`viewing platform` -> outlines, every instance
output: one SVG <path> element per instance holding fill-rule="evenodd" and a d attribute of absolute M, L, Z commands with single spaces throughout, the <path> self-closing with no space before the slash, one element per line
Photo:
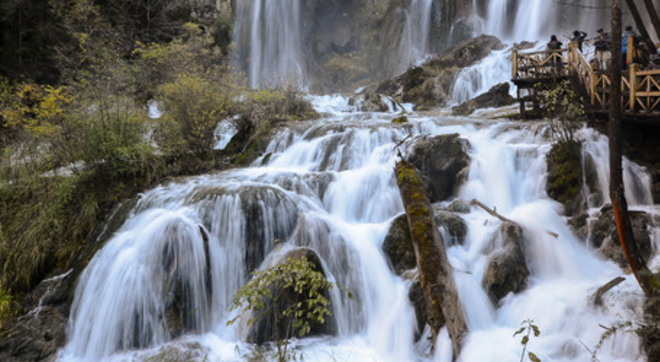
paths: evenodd
<path fill-rule="evenodd" d="M 520 112 L 524 119 L 528 104 L 532 103 L 535 110 L 539 108 L 537 93 L 565 80 L 570 81 L 576 89 L 586 99 L 586 105 L 593 114 L 605 116 L 609 110 L 611 81 L 609 73 L 598 70 L 596 64 L 591 64 L 577 46 L 569 45 L 570 47 L 555 51 L 527 52 L 513 51 L 512 60 L 513 64 L 512 81 L 517 86 L 517 95 L 520 102 Z M 623 116 L 627 120 L 646 122 L 660 122 L 660 69 L 648 70 L 640 70 L 640 66 L 632 61 L 633 52 L 628 52 L 628 64 L 632 64 L 628 69 L 622 72 L 622 104 L 624 112 Z"/>

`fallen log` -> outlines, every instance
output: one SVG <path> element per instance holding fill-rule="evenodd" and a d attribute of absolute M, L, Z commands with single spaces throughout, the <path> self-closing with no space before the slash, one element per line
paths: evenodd
<path fill-rule="evenodd" d="M 475 199 L 473 199 L 470 203 L 471 205 L 480 207 L 481 208 L 492 216 L 496 217 L 497 218 L 504 222 L 508 222 L 518 226 L 520 226 L 521 225 L 503 216 L 479 201 Z M 560 235 L 556 233 L 548 230 L 545 231 L 556 239 L 558 239 Z"/>
<path fill-rule="evenodd" d="M 589 297 L 589 302 L 593 305 L 598 306 L 602 306 L 602 296 L 606 293 L 620 284 L 626 280 L 622 277 L 617 277 L 599 288 L 596 292 Z"/>
<path fill-rule="evenodd" d="M 405 208 L 419 272 L 420 281 L 427 308 L 427 322 L 431 328 L 433 346 L 442 327 L 446 324 L 452 343 L 455 358 L 459 355 L 464 338 L 468 331 L 467 325 L 450 265 L 441 236 L 435 223 L 431 205 L 427 196 L 423 182 L 412 165 L 404 161 L 400 161 L 396 166 L 397 181 Z"/>

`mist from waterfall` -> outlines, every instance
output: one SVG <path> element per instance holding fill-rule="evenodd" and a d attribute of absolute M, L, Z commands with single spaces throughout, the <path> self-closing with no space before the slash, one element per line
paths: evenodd
<path fill-rule="evenodd" d="M 243 65 L 248 77 L 249 85 L 254 88 L 259 87 L 279 86 L 291 84 L 300 85 L 305 84 L 306 72 L 305 62 L 303 58 L 301 26 L 301 0 L 243 0 L 237 2 L 235 33 L 235 41 L 237 45 L 238 63 Z"/>

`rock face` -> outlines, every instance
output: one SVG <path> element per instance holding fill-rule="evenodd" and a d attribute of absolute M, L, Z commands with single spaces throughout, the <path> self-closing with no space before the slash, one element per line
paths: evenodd
<path fill-rule="evenodd" d="M 464 41 L 450 49 L 442 55 L 428 61 L 421 66 L 411 68 L 401 75 L 389 80 L 383 81 L 374 88 L 369 88 L 365 92 L 380 93 L 394 97 L 397 101 L 414 103 L 419 107 L 425 108 L 445 105 L 448 100 L 448 94 L 454 83 L 456 75 L 461 69 L 472 65 L 484 58 L 493 50 L 502 48 L 502 43 L 495 37 L 483 35 L 476 38 Z"/>
<path fill-rule="evenodd" d="M 260 344 L 273 341 L 276 334 L 275 328 L 278 328 L 278 332 L 282 339 L 286 335 L 288 319 L 281 316 L 281 312 L 289 307 L 298 300 L 298 294 L 292 288 L 288 288 L 281 291 L 280 297 L 274 306 L 269 301 L 267 306 L 263 309 L 266 313 L 260 316 L 250 329 L 248 338 L 250 342 Z M 304 257 L 312 264 L 314 269 L 321 272 L 325 276 L 321 261 L 317 254 L 313 250 L 306 248 L 298 248 L 288 252 L 282 259 L 283 262 L 289 259 L 298 260 Z M 335 333 L 336 328 L 331 317 L 323 324 L 311 322 L 311 329 L 308 336 L 326 335 Z M 275 323 L 275 311 L 280 314 L 278 326 Z M 329 291 L 326 291 L 324 296 L 330 301 Z M 306 295 L 307 293 L 304 289 L 300 295 Z M 273 295 L 278 294 L 276 290 L 273 290 Z M 274 286 L 275 289 L 281 288 L 281 286 Z"/>
<path fill-rule="evenodd" d="M 546 159 L 547 163 L 548 175 L 546 189 L 549 196 L 558 201 L 564 205 L 564 211 L 567 216 L 577 215 L 586 208 L 586 201 L 582 193 L 582 189 L 583 171 L 581 161 L 581 145 L 577 143 L 556 143 L 548 154 Z"/>
<path fill-rule="evenodd" d="M 469 170 L 470 158 L 467 153 L 468 145 L 467 141 L 460 138 L 458 134 L 451 135 L 443 135 L 425 139 L 416 143 L 409 154 L 406 156 L 406 160 L 416 167 L 420 172 L 430 200 L 433 203 L 445 200 L 455 194 L 461 184 L 467 178 L 467 174 Z"/>
<path fill-rule="evenodd" d="M 510 84 L 508 83 L 501 83 L 494 86 L 487 92 L 458 106 L 452 108 L 452 113 L 456 115 L 468 115 L 472 113 L 477 109 L 503 107 L 514 103 L 515 99 L 509 94 L 510 88 Z"/>
<path fill-rule="evenodd" d="M 31 312 L 10 326 L 7 331 L 0 331 L 0 361 L 7 362 L 25 362 L 50 361 L 54 360 L 58 349 L 63 347 L 66 341 L 66 333 L 68 318 L 68 307 L 69 290 L 73 284 L 71 274 L 64 277 L 48 279 L 41 282 L 23 301 L 24 310 L 31 310 Z"/>
<path fill-rule="evenodd" d="M 389 77 L 406 68 L 405 59 L 401 58 L 400 49 L 404 41 L 402 38 L 411 1 L 407 0 L 329 0 L 309 2 L 308 9 L 311 19 L 306 27 L 307 37 L 311 50 L 307 55 L 316 78 L 313 83 L 312 91 L 351 91 L 360 86 Z M 472 13 L 472 3 L 449 0 L 433 1 L 430 13 L 429 53 L 439 53 L 447 47 L 471 37 L 475 25 L 466 20 Z"/>
<path fill-rule="evenodd" d="M 482 284 L 492 301 L 496 304 L 509 293 L 516 293 L 520 291 L 525 287 L 527 279 L 530 273 L 527 267 L 523 251 L 524 239 L 524 234 L 520 226 L 508 222 L 504 222 L 501 226 L 493 242 L 497 249 L 491 256 L 483 278 Z"/>
<path fill-rule="evenodd" d="M 591 228 L 592 232 L 589 238 L 590 245 L 597 249 L 606 257 L 612 260 L 624 269 L 629 268 L 620 243 L 614 218 L 614 213 L 611 205 L 607 205 L 601 209 L 599 217 L 592 223 Z M 642 212 L 630 212 L 631 219 L 635 241 L 638 245 L 646 263 L 652 255 L 652 245 L 648 227 L 653 221 L 649 214 Z"/>

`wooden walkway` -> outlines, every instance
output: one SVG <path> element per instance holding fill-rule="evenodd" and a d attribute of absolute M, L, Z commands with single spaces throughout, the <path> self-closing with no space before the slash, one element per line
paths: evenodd
<path fill-rule="evenodd" d="M 538 108 L 536 97 L 540 85 L 545 86 L 564 80 L 573 80 L 575 85 L 581 85 L 581 91 L 586 97 L 592 111 L 597 113 L 607 112 L 609 108 L 611 83 L 609 74 L 598 70 L 596 64 L 590 64 L 586 59 L 583 53 L 575 46 L 570 46 L 552 53 L 544 51 L 540 52 L 513 52 L 513 83 L 517 86 L 518 98 L 521 104 L 521 116 L 525 114 L 527 103 L 534 103 L 534 108 Z M 633 119 L 645 119 L 660 122 L 660 69 L 639 71 L 639 65 L 633 64 L 622 74 L 622 104 L 626 118 Z"/>

